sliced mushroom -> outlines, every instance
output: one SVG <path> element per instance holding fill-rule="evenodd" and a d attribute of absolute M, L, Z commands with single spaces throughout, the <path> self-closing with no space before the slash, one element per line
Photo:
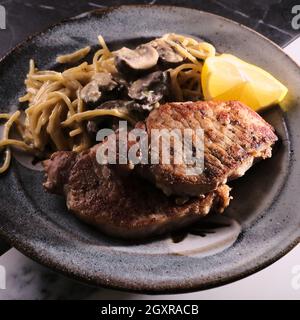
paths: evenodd
<path fill-rule="evenodd" d="M 92 79 L 98 84 L 99 88 L 108 90 L 109 91 L 115 88 L 117 84 L 114 80 L 111 74 L 106 72 L 101 72 L 95 74 Z"/>
<path fill-rule="evenodd" d="M 133 82 L 128 89 L 128 96 L 133 99 L 141 105 L 146 106 L 150 111 L 155 103 L 159 102 L 169 94 L 169 72 L 156 71 L 145 76 Z"/>
<path fill-rule="evenodd" d="M 155 48 L 159 55 L 159 58 L 162 63 L 170 65 L 179 64 L 183 62 L 184 58 L 171 46 L 164 40 L 160 38 L 159 38 L 150 42 L 151 45 Z"/>
<path fill-rule="evenodd" d="M 113 79 L 111 74 L 109 73 L 102 72 L 94 75 L 91 82 L 88 83 L 81 91 L 81 97 L 85 103 L 94 103 L 100 100 L 104 92 L 111 91 L 117 87 L 118 83 Z"/>
<path fill-rule="evenodd" d="M 118 71 L 125 73 L 129 71 L 133 71 L 135 72 L 148 70 L 156 66 L 159 57 L 158 53 L 154 47 L 148 44 L 144 44 L 139 46 L 134 50 L 124 47 L 114 53 L 116 58 L 116 64 Z"/>

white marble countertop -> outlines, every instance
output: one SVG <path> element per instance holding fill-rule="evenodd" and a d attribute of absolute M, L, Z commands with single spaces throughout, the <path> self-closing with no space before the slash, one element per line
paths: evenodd
<path fill-rule="evenodd" d="M 267 268 L 255 274 L 236 282 L 224 286 L 195 293 L 175 295 L 167 295 L 153 296 L 127 293 L 111 290 L 95 288 L 85 285 L 64 277 L 34 262 L 20 253 L 15 249 L 11 249 L 7 253 L 0 257 L 0 267 L 3 266 L 6 271 L 6 284 L 0 279 L 0 300 L 9 299 L 120 299 L 225 299 L 300 299 L 300 244 L 285 256 Z M 300 63 L 300 37 L 284 50 Z M 0 276 L 1 278 L 1 272 L 4 268 L 0 268 Z M 5 285 L 7 289 L 1 289 Z"/>

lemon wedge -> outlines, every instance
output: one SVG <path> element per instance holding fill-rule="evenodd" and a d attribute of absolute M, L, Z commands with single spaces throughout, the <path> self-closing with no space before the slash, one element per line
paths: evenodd
<path fill-rule="evenodd" d="M 266 71 L 254 65 L 248 63 L 230 54 L 220 54 L 222 55 L 206 58 L 201 75 L 201 82 L 205 100 L 221 100 L 225 101 L 232 100 L 238 100 L 244 103 L 256 111 L 260 110 L 271 105 L 281 102 L 287 94 L 288 90 L 285 86 Z"/>

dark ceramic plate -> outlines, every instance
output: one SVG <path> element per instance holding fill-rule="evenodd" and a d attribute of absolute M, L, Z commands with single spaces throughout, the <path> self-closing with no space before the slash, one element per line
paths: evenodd
<path fill-rule="evenodd" d="M 0 113 L 17 108 L 17 98 L 24 93 L 23 81 L 27 72 L 29 58 L 34 58 L 39 68 L 53 68 L 56 56 L 90 44 L 97 46 L 97 35 L 101 33 L 112 48 L 139 43 L 168 32 L 188 34 L 208 40 L 215 45 L 218 51 L 232 53 L 269 71 L 289 87 L 289 94 L 284 103 L 292 109 L 284 115 L 277 106 L 263 115 L 276 129 L 281 139 L 271 159 L 257 164 L 242 178 L 232 184 L 234 200 L 223 218 L 213 217 L 196 228 L 163 239 L 141 244 L 127 244 L 104 236 L 79 221 L 66 211 L 63 199 L 44 193 L 42 186 L 42 173 L 33 171 L 14 161 L 11 170 L 0 178 L 0 234 L 5 240 L 30 257 L 60 272 L 92 284 L 130 290 L 148 292 L 181 292 L 207 288 L 227 283 L 244 277 L 267 266 L 281 257 L 298 243 L 300 232 L 300 203 L 299 196 L 300 174 L 300 68 L 279 47 L 260 35 L 238 24 L 215 15 L 190 9 L 171 7 L 124 6 L 119 8 L 97 11 L 82 15 L 50 28 L 45 32 L 33 37 L 18 47 L 3 59 L 0 65 L 0 92 L 1 102 Z"/>

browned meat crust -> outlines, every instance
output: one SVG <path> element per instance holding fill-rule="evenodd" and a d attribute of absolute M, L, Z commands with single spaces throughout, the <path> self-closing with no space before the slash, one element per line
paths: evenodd
<path fill-rule="evenodd" d="M 106 234 L 126 239 L 139 239 L 162 234 L 181 228 L 208 214 L 211 209 L 217 212 L 223 212 L 228 205 L 230 199 L 229 194 L 230 188 L 224 185 L 203 197 L 188 199 L 179 205 L 175 198 L 165 196 L 160 190 L 133 174 L 123 175 L 116 170 L 116 166 L 99 165 L 96 160 L 95 153 L 95 147 L 88 152 L 84 152 L 78 155 L 72 152 L 57 152 L 52 155 L 51 159 L 44 162 L 47 179 L 43 186 L 51 193 L 65 193 L 68 209 L 83 221 L 95 226 Z"/>
<path fill-rule="evenodd" d="M 199 175 L 186 175 L 186 164 L 174 164 L 171 156 L 171 164 L 161 164 L 137 166 L 137 168 L 141 175 L 149 179 L 153 182 L 167 194 L 191 195 L 193 196 L 207 193 L 230 180 L 240 177 L 251 167 L 254 161 L 271 157 L 272 146 L 277 139 L 273 127 L 269 124 L 258 114 L 240 102 L 236 101 L 222 102 L 208 101 L 210 102 L 198 101 L 200 102 L 167 103 L 152 111 L 143 125 L 138 124 L 139 128 L 144 125 L 149 135 L 153 129 L 184 129 L 189 128 L 193 129 L 202 128 L 204 132 L 204 172 Z"/>

